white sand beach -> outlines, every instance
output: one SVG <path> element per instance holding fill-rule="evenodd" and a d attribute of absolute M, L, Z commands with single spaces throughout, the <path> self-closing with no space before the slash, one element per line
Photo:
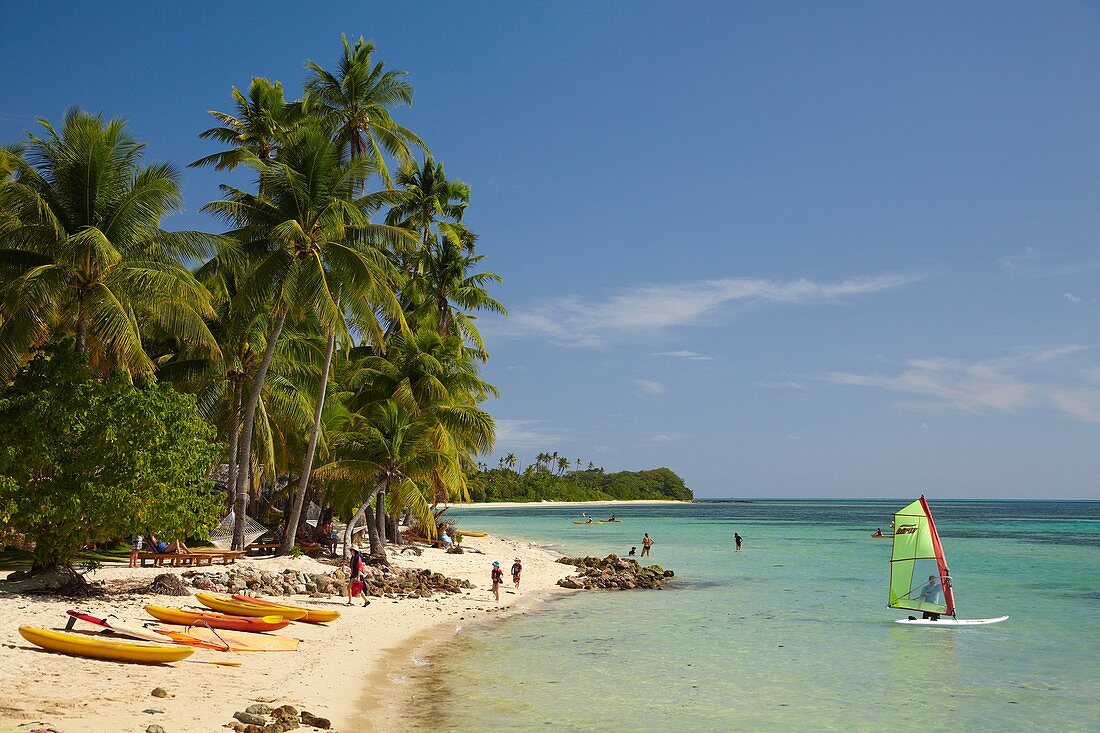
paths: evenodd
<path fill-rule="evenodd" d="M 526 502 L 482 502 L 460 503 L 446 505 L 450 509 L 464 509 L 523 508 L 543 507 L 547 508 L 560 507 L 588 507 L 611 506 L 633 506 L 689 504 L 693 502 L 675 500 L 610 500 L 606 501 L 548 501 Z"/>
<path fill-rule="evenodd" d="M 458 594 L 437 593 L 433 597 L 402 600 L 375 598 L 365 609 L 359 600 L 349 609 L 341 598 L 286 597 L 285 602 L 340 609 L 342 617 L 327 625 L 296 623 L 277 633 L 301 639 L 298 652 L 228 654 L 198 649 L 189 659 L 198 662 L 231 658 L 243 661 L 241 668 L 183 662 L 166 665 L 126 664 L 67 656 L 43 651 L 23 640 L 17 630 L 22 624 L 61 630 L 66 622 L 65 609 L 78 608 L 94 615 L 149 621 L 143 605 L 196 606 L 195 598 L 152 595 L 107 596 L 71 602 L 51 597 L 18 596 L 0 592 L 0 732 L 32 729 L 31 723 L 49 724 L 66 733 L 104 733 L 108 731 L 143 731 L 153 723 L 172 733 L 220 730 L 235 713 L 256 702 L 291 705 L 331 720 L 336 731 L 387 730 L 396 713 L 385 708 L 395 697 L 386 687 L 386 672 L 397 672 L 402 664 L 412 664 L 405 652 L 438 634 L 454 634 L 455 628 L 535 607 L 534 600 L 552 593 L 569 593 L 555 584 L 570 571 L 552 553 L 528 542 L 492 537 L 464 539 L 465 554 L 457 555 L 430 548 L 420 556 L 393 556 L 394 566 L 423 568 L 472 582 L 478 587 Z M 506 574 L 515 556 L 523 559 L 524 571 L 520 593 L 513 593 L 510 579 L 506 577 L 499 606 L 491 597 L 489 576 L 492 560 L 500 560 Z M 239 562 L 274 572 L 287 567 L 318 572 L 332 571 L 332 567 L 305 558 L 247 559 Z M 97 571 L 92 580 L 148 579 L 172 569 L 107 566 Z M 150 694 L 155 687 L 163 687 L 170 696 L 158 699 Z"/>

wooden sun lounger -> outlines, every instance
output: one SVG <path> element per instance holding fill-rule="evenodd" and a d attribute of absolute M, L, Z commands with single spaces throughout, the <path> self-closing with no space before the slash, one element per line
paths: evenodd
<path fill-rule="evenodd" d="M 270 554 L 274 555 L 280 544 L 276 542 L 269 543 L 253 543 L 248 545 L 245 550 L 248 556 L 253 556 Z"/>
<path fill-rule="evenodd" d="M 211 559 L 211 563 L 220 561 L 221 564 L 226 565 L 233 563 L 240 557 L 245 556 L 247 552 L 240 550 L 222 550 L 207 548 L 191 549 L 191 556 L 202 558 L 207 557 Z"/>

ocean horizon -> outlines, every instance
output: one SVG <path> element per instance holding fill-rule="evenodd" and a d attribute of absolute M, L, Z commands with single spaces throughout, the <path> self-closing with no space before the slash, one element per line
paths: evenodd
<path fill-rule="evenodd" d="M 626 555 L 647 531 L 656 540 L 651 561 L 677 573 L 666 591 L 586 592 L 548 601 L 537 612 L 460 630 L 407 678 L 416 730 L 440 730 L 439 721 L 462 721 L 444 729 L 502 731 L 552 726 L 566 731 L 671 730 L 878 730 L 901 714 L 929 730 L 1091 730 L 1100 716 L 1100 621 L 1094 614 L 1100 558 L 1100 502 L 1092 500 L 930 500 L 954 580 L 960 619 L 1010 615 L 1002 625 L 963 629 L 911 628 L 892 623 L 906 613 L 886 608 L 890 542 L 868 536 L 910 499 L 758 499 L 708 497 L 689 504 L 616 506 L 622 524 L 572 525 L 577 512 L 566 507 L 515 507 L 448 512 L 459 527 L 526 539 L 569 555 Z M 745 538 L 744 551 L 735 553 L 731 538 L 735 530 Z"/>

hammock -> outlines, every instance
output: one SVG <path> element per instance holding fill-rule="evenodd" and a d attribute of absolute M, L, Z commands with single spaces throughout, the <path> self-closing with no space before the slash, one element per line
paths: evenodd
<path fill-rule="evenodd" d="M 315 528 L 317 527 L 321 516 L 321 509 L 318 505 L 311 501 L 306 509 L 305 522 L 309 525 Z"/>
<path fill-rule="evenodd" d="M 232 547 L 233 531 L 235 516 L 234 512 L 230 511 L 211 533 L 210 538 L 211 543 L 223 550 L 228 550 Z M 244 531 L 244 543 L 246 547 L 254 542 L 268 531 L 263 525 L 246 515 Z"/>

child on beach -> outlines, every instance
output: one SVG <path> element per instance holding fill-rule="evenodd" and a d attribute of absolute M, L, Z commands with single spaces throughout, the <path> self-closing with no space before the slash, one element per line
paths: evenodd
<path fill-rule="evenodd" d="M 644 557 L 650 555 L 651 548 L 655 541 L 645 532 L 643 540 L 643 546 L 641 555 Z"/>
<path fill-rule="evenodd" d="M 522 566 L 520 558 L 516 557 L 513 565 L 511 568 L 511 573 L 515 588 L 518 590 L 520 585 Z"/>
<path fill-rule="evenodd" d="M 499 592 L 500 586 L 503 580 L 503 573 L 499 561 L 494 561 L 493 563 L 491 575 L 492 585 L 492 591 L 497 602 L 499 603 Z"/>
<path fill-rule="evenodd" d="M 134 568 L 138 567 L 138 556 L 143 546 L 143 538 L 141 535 L 137 535 L 132 538 L 131 551 L 129 561 L 129 567 Z"/>
<path fill-rule="evenodd" d="M 632 546 L 628 552 L 628 556 L 632 557 L 636 555 L 636 546 Z"/>

